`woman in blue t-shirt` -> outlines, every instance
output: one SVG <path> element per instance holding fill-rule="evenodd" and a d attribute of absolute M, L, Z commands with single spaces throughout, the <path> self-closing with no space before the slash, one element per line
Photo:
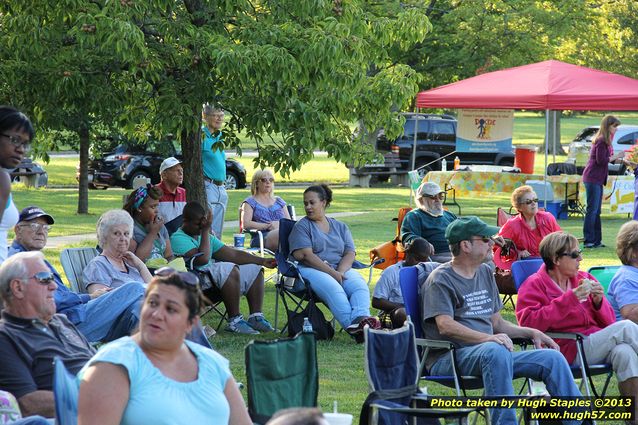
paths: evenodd
<path fill-rule="evenodd" d="M 11 192 L 11 177 L 5 169 L 13 169 L 18 166 L 29 149 L 31 141 L 34 136 L 34 129 L 28 117 L 11 106 L 0 106 L 0 264 L 6 259 L 8 250 L 7 235 L 9 230 L 18 222 L 19 212 L 12 199 Z"/>
<path fill-rule="evenodd" d="M 291 219 L 286 206 L 286 202 L 281 198 L 274 195 L 274 186 L 275 180 L 272 172 L 267 169 L 255 171 L 251 184 L 251 191 L 252 195 L 244 200 L 241 207 L 241 220 L 244 229 L 259 230 L 262 234 L 264 243 L 264 247 L 272 251 L 276 251 L 278 247 L 279 234 L 278 230 L 280 218 L 284 218 Z M 251 247 L 259 248 L 259 238 L 257 234 L 253 234 L 251 242 Z"/>
<path fill-rule="evenodd" d="M 216 352 L 185 340 L 185 336 L 199 320 L 198 313 L 203 305 L 196 275 L 186 272 L 177 272 L 167 267 L 157 271 L 146 291 L 140 319 L 140 331 L 131 337 L 125 337 L 103 346 L 79 373 L 80 389 L 78 412 L 78 424 L 130 424 L 151 423 L 156 425 L 181 423 L 198 424 L 232 424 L 247 425 L 252 423 L 245 407 L 244 402 L 229 368 L 228 361 Z"/>
<path fill-rule="evenodd" d="M 290 251 L 293 259 L 299 261 L 300 274 L 309 282 L 312 289 L 329 308 L 343 328 L 359 342 L 363 342 L 363 329 L 366 324 L 375 329 L 381 328 L 378 319 L 370 316 L 370 294 L 368 285 L 361 275 L 352 268 L 355 257 L 355 248 L 352 236 L 347 226 L 343 223 L 326 216 L 326 209 L 332 201 L 332 192 L 328 185 L 309 186 L 304 193 L 304 207 L 306 216 L 296 223 L 289 237 Z"/>

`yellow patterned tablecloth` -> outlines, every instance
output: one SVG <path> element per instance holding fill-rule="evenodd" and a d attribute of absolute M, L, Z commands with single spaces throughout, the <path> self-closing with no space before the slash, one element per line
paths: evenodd
<path fill-rule="evenodd" d="M 448 188 L 454 187 L 456 191 L 456 196 L 479 196 L 485 193 L 511 194 L 513 190 L 522 185 L 529 180 L 543 180 L 543 175 L 517 173 L 468 171 L 430 171 L 423 179 L 423 181 L 435 182 L 444 188 L 447 183 Z M 555 200 L 563 200 L 567 189 L 569 194 L 576 193 L 576 183 L 578 187 L 578 192 L 581 202 L 585 204 L 585 189 L 580 175 L 560 175 L 558 176 L 548 176 L 547 181 L 551 182 Z M 613 192 L 616 176 L 609 176 L 608 183 L 604 190 L 604 203 L 609 203 L 608 196 Z"/>

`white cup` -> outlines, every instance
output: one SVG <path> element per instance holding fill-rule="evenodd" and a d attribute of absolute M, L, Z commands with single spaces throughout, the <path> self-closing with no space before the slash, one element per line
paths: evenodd
<path fill-rule="evenodd" d="M 324 413 L 323 415 L 327 422 L 331 425 L 351 425 L 353 420 L 353 415 L 349 414 L 339 413 Z"/>

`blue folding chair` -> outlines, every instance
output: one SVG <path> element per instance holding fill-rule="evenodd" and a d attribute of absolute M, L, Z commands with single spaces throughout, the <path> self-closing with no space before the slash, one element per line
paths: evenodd
<path fill-rule="evenodd" d="M 68 371 L 60 358 L 56 356 L 54 360 L 53 388 L 56 417 L 56 423 L 59 425 L 77 425 L 78 409 L 79 384 L 75 376 Z"/>
<path fill-rule="evenodd" d="M 539 270 L 543 263 L 543 259 L 536 257 L 532 257 L 525 259 L 516 261 L 512 263 L 512 275 L 515 285 L 517 292 L 520 287 L 527 278 L 531 275 L 535 273 Z"/>
<path fill-rule="evenodd" d="M 407 419 L 411 417 L 415 418 L 414 423 L 421 425 L 432 424 L 440 424 L 437 418 L 456 419 L 460 421 L 476 409 L 443 410 L 424 407 L 427 400 L 427 394 L 423 394 L 418 388 L 419 374 L 419 365 L 414 332 L 414 324 L 408 323 L 401 328 L 390 330 L 375 330 L 368 327 L 364 328 L 365 366 L 369 387 L 371 392 L 362 408 L 359 424 L 391 424 L 406 423 Z"/>

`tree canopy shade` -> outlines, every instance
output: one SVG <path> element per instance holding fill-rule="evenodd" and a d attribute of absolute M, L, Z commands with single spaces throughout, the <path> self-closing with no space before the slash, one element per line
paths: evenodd
<path fill-rule="evenodd" d="M 417 95 L 417 106 L 423 108 L 496 108 L 542 110 L 638 110 L 638 80 L 615 74 L 553 60 L 541 62 L 487 73 L 422 92 Z"/>
<path fill-rule="evenodd" d="M 53 129 L 69 129 L 79 134 L 83 153 L 88 151 L 89 134 L 94 122 L 115 123 L 125 132 L 143 139 L 149 132 L 161 136 L 173 133 L 180 142 L 184 156 L 185 182 L 189 199 L 204 200 L 199 132 L 202 104 L 209 101 L 227 110 L 224 147 L 242 149 L 237 133 L 242 130 L 259 148 L 258 165 L 268 165 L 283 173 L 298 169 L 313 156 L 314 149 L 323 149 L 340 162 L 372 155 L 372 148 L 363 143 L 364 135 L 356 139 L 349 125 L 359 120 L 367 128 L 385 127 L 390 134 L 398 134 L 402 128 L 395 111 L 406 108 L 418 89 L 416 71 L 395 59 L 396 54 L 423 40 L 432 27 L 424 13 L 397 0 L 389 0 L 380 6 L 366 0 L 245 0 L 229 1 L 207 0 L 3 0 L 0 6 L 0 96 L 34 114 L 37 123 Z M 81 155 L 80 195 L 86 186 L 86 155 Z"/>

